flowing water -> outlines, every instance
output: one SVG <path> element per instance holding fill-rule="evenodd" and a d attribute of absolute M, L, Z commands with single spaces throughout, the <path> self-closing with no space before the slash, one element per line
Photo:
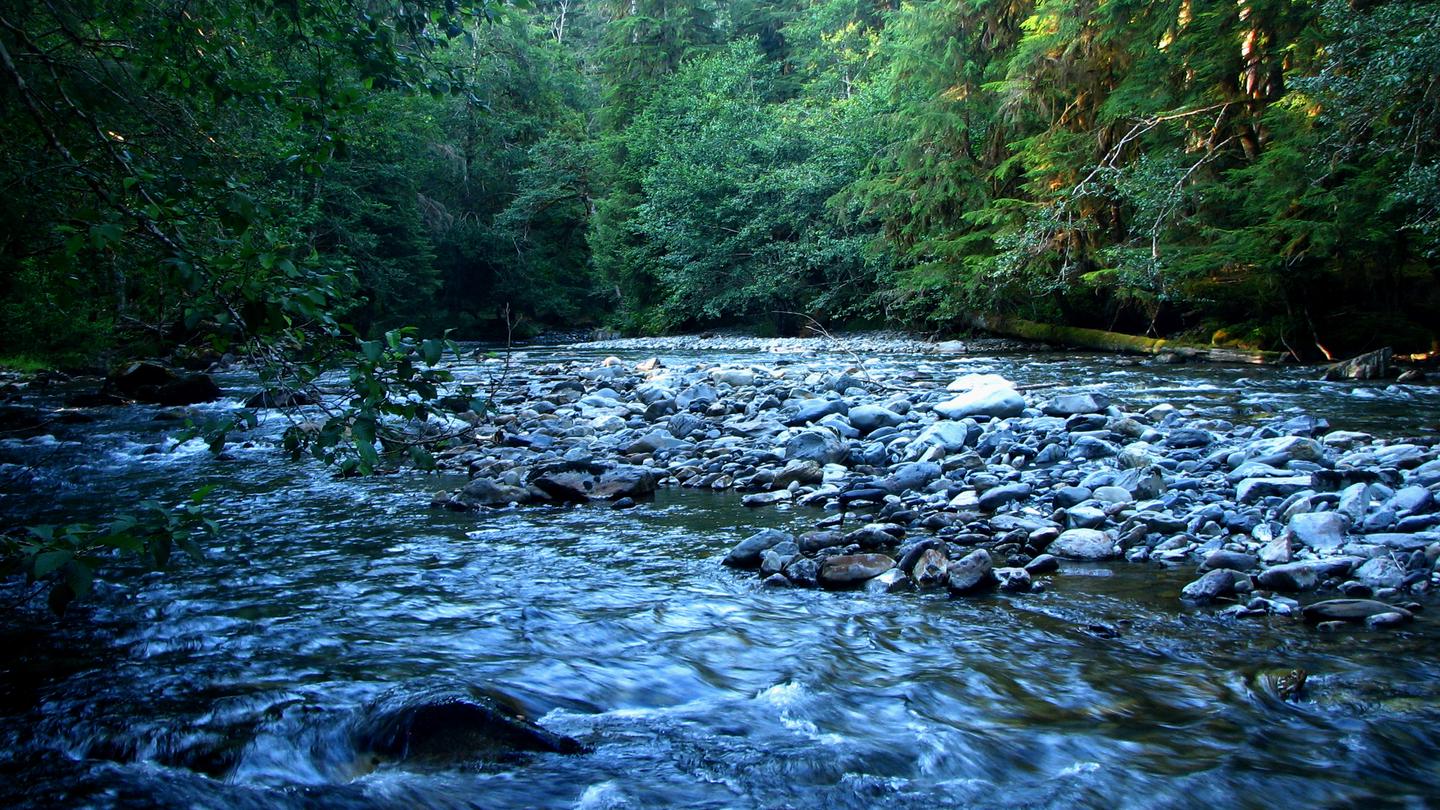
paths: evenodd
<path fill-rule="evenodd" d="M 466 515 L 428 509 L 430 491 L 459 485 L 455 477 L 412 475 L 340 481 L 318 465 L 289 463 L 270 443 L 283 419 L 274 414 L 254 442 L 213 458 L 197 443 L 158 453 L 175 422 L 156 421 L 157 408 L 97 409 L 95 423 L 57 426 L 52 437 L 0 442 L 5 478 L 0 508 L 12 522 L 96 518 L 148 497 L 174 503 L 204 484 L 219 484 L 207 501 L 226 531 L 202 561 L 161 573 L 113 577 L 61 621 L 28 607 L 10 609 L 0 645 L 0 800 L 32 807 L 394 808 L 627 807 L 1193 807 L 1426 806 L 1440 801 L 1440 625 L 1426 614 L 1403 632 L 1322 635 L 1278 619 L 1233 620 L 1182 607 L 1177 596 L 1189 573 L 1121 563 L 1068 567 L 1045 594 L 967 598 L 761 589 L 756 578 L 718 565 L 730 545 L 760 527 L 809 528 L 823 513 L 808 509 L 747 511 L 735 495 L 669 490 L 637 509 L 545 508 Z M 1440 400 L 1433 390 L 1316 384 L 1304 370 L 1138 365 L 1094 356 L 998 354 L 950 359 L 882 356 L 876 376 L 908 370 L 921 386 L 967 371 L 998 371 L 1021 383 L 1104 389 L 1129 410 L 1166 401 L 1230 421 L 1262 418 L 1302 407 L 1340 427 L 1404 436 L 1434 431 Z M 387 691 L 441 680 L 505 692 L 549 728 L 587 744 L 581 755 L 535 754 L 512 760 L 370 764 L 355 748 L 350 731 L 365 706 Z M 1300 667 L 1311 674 L 1302 699 L 1281 700 L 1274 677 Z M 667 363 L 777 361 L 772 355 L 665 355 Z M 584 350 L 531 349 L 520 364 L 601 356 Z M 846 356 L 777 358 L 840 367 Z M 236 374 L 221 381 L 238 392 L 251 382 Z"/>

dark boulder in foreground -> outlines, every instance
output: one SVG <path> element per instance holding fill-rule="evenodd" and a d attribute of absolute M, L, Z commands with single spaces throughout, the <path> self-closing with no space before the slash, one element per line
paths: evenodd
<path fill-rule="evenodd" d="M 365 711 L 354 727 L 354 739 L 357 750 L 363 753 L 400 761 L 454 762 L 481 759 L 502 759 L 524 752 L 574 754 L 584 750 L 582 745 L 572 738 L 550 732 L 526 717 L 517 709 L 489 696 L 473 694 L 470 690 L 458 687 L 435 686 L 416 690 L 398 688 L 383 695 Z"/>
<path fill-rule="evenodd" d="M 113 393 L 132 401 L 169 406 L 181 406 L 216 400 L 222 396 L 221 390 L 210 376 L 198 373 L 183 375 L 165 366 L 148 362 L 137 362 L 110 376 L 106 381 L 103 393 Z"/>

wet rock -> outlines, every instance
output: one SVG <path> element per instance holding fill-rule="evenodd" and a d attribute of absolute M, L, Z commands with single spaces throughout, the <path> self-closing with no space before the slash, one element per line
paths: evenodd
<path fill-rule="evenodd" d="M 653 469 L 637 465 L 594 465 L 585 470 L 554 472 L 537 477 L 532 484 L 555 500 L 567 502 L 583 502 L 589 500 L 616 500 L 621 498 L 642 499 L 652 496 L 657 486 L 657 478 Z"/>
<path fill-rule="evenodd" d="M 1060 566 L 1058 558 L 1048 553 L 1044 553 L 1035 557 L 1023 567 L 1033 576 L 1037 576 L 1058 571 Z"/>
<path fill-rule="evenodd" d="M 898 568 L 892 568 L 869 580 L 864 583 L 865 590 L 870 593 L 892 593 L 911 590 L 915 587 L 913 582 Z"/>
<path fill-rule="evenodd" d="M 711 379 L 716 385 L 724 384 L 736 388 L 754 385 L 756 377 L 754 371 L 747 369 L 716 369 L 711 371 Z"/>
<path fill-rule="evenodd" d="M 1327 577 L 1342 575 L 1350 570 L 1353 560 L 1344 557 L 1331 560 L 1319 561 L 1302 561 L 1273 566 L 1259 573 L 1256 578 L 1257 584 L 1261 587 L 1273 590 L 1292 592 L 1313 590 L 1321 580 Z"/>
<path fill-rule="evenodd" d="M 1231 596 L 1236 593 L 1238 582 L 1246 576 L 1230 569 L 1216 569 L 1208 572 L 1185 586 L 1181 593 L 1182 599 L 1198 604 L 1207 604 L 1220 597 Z"/>
<path fill-rule="evenodd" d="M 782 488 L 787 487 L 792 483 L 804 485 L 820 484 L 823 480 L 823 470 L 821 464 L 815 461 L 804 459 L 796 459 L 787 463 L 785 467 L 775 475 L 774 486 Z"/>
<path fill-rule="evenodd" d="M 1057 508 L 1066 508 L 1076 506 L 1091 498 L 1093 493 L 1088 487 L 1066 486 L 1054 491 L 1053 502 Z"/>
<path fill-rule="evenodd" d="M 799 405 L 794 416 L 784 422 L 788 426 L 801 426 L 818 421 L 828 415 L 837 414 L 843 415 L 848 413 L 849 407 L 843 399 L 817 399 L 803 400 Z"/>
<path fill-rule="evenodd" d="M 1282 436 L 1274 438 L 1257 440 L 1246 446 L 1246 454 L 1248 459 L 1259 463 L 1280 466 L 1296 461 L 1303 461 L 1319 463 L 1324 462 L 1327 458 L 1324 446 L 1314 439 L 1292 436 Z"/>
<path fill-rule="evenodd" d="M 940 465 L 932 462 L 909 462 L 898 465 L 891 474 L 878 483 L 880 487 L 892 493 L 899 494 L 911 491 L 922 490 L 943 473 Z"/>
<path fill-rule="evenodd" d="M 976 549 L 957 561 L 950 562 L 947 569 L 947 587 L 952 595 L 966 595 L 993 588 L 996 583 L 991 555 L 984 549 Z"/>
<path fill-rule="evenodd" d="M 1327 368 L 1322 378 L 1329 381 L 1354 380 L 1358 381 L 1380 379 L 1391 376 L 1391 360 L 1394 352 L 1389 346 L 1335 364 Z"/>
<path fill-rule="evenodd" d="M 1104 394 L 1094 393 L 1077 393 L 1075 394 L 1065 394 L 1054 397 L 1043 406 L 1042 410 L 1045 414 L 1053 416 L 1069 416 L 1077 414 L 1090 414 L 1104 412 L 1110 405 L 1110 398 Z"/>
<path fill-rule="evenodd" d="M 1165 443 L 1170 448 L 1203 448 L 1215 443 L 1216 439 L 1215 435 L 1206 430 L 1195 428 L 1179 428 L 1172 431 L 1166 436 Z"/>
<path fill-rule="evenodd" d="M 1274 496 L 1285 497 L 1310 488 L 1311 480 L 1309 476 L 1290 476 L 1282 478 L 1248 478 L 1240 481 L 1236 488 L 1236 500 L 1242 504 L 1254 503 L 1264 498 Z"/>
<path fill-rule="evenodd" d="M 1344 544 L 1347 526 L 1343 516 L 1333 512 L 1296 514 L 1288 523 L 1287 532 L 1305 546 L 1320 551 L 1328 551 L 1338 549 Z"/>
<path fill-rule="evenodd" d="M 756 533 L 743 540 L 730 551 L 721 563 L 727 566 L 742 569 L 754 569 L 760 566 L 764 552 L 783 542 L 792 542 L 796 539 L 790 534 L 772 529 L 767 529 Z"/>
<path fill-rule="evenodd" d="M 866 550 L 872 550 L 894 545 L 897 541 L 897 537 L 878 524 L 868 524 L 844 535 L 841 541 L 843 545 L 855 545 Z"/>
<path fill-rule="evenodd" d="M 1399 588 L 1407 576 L 1405 568 L 1387 555 L 1370 559 L 1361 565 L 1353 574 L 1355 579 L 1373 589 L 1384 588 Z"/>
<path fill-rule="evenodd" d="M 626 446 L 625 450 L 626 454 L 646 454 L 688 446 L 687 442 L 679 439 L 663 428 L 658 428 L 653 430 Z"/>
<path fill-rule="evenodd" d="M 1409 533 L 1386 532 L 1368 534 L 1363 537 L 1366 542 L 1398 551 L 1411 552 L 1423 549 L 1440 539 L 1440 532 L 1425 532 Z"/>
<path fill-rule="evenodd" d="M 1018 483 L 994 487 L 983 492 L 979 497 L 978 506 L 982 511 L 989 512 L 997 511 L 1009 503 L 1029 497 L 1033 488 L 1028 484 Z"/>
<path fill-rule="evenodd" d="M 1375 600 L 1342 598 L 1322 601 L 1305 607 L 1302 611 L 1303 620 L 1309 624 L 1331 621 L 1340 621 L 1357 623 L 1366 621 L 1375 616 L 1394 613 L 1400 616 L 1399 622 L 1409 621 L 1414 616 L 1406 609 Z"/>
<path fill-rule="evenodd" d="M 810 460 L 822 465 L 843 461 L 848 455 L 848 443 L 834 432 L 824 429 L 808 429 L 800 432 L 791 437 L 784 445 L 784 457 L 788 460 Z"/>
<path fill-rule="evenodd" d="M 1199 568 L 1200 573 L 1222 569 L 1243 572 L 1252 570 L 1260 563 L 1256 556 L 1239 552 L 1229 551 L 1221 549 L 1209 554 Z"/>
<path fill-rule="evenodd" d="M 1431 511 L 1433 506 L 1433 495 L 1427 488 L 1417 485 L 1411 485 L 1399 489 L 1384 503 L 1383 507 L 1392 510 L 1398 517 L 1402 518 Z"/>
<path fill-rule="evenodd" d="M 471 481 L 457 493 L 443 504 L 450 508 L 461 510 L 472 510 L 484 507 L 500 507 L 513 503 L 522 504 L 529 503 L 534 497 L 528 488 L 509 485 L 489 478 L 478 478 Z"/>
<path fill-rule="evenodd" d="M 430 687 L 412 691 L 398 689 L 384 695 L 364 712 L 353 728 L 354 745 L 359 752 L 400 761 L 448 764 L 484 759 L 505 759 L 520 752 L 579 753 L 584 749 L 578 741 L 546 730 L 528 718 L 517 707 L 506 705 L 494 697 L 479 694 L 464 688 Z"/>
<path fill-rule="evenodd" d="M 1025 402 L 1022 396 L 1007 384 L 980 387 L 963 393 L 951 399 L 936 404 L 932 407 L 936 413 L 948 419 L 955 420 L 976 416 L 984 416 L 1002 418 L 1019 416 L 1025 408 Z"/>
<path fill-rule="evenodd" d="M 180 406 L 212 401 L 221 398 L 222 392 L 212 378 L 205 374 L 181 374 L 172 369 L 155 363 L 137 362 L 110 376 L 106 381 L 103 393 L 115 393 L 129 400 L 167 406 Z"/>
<path fill-rule="evenodd" d="M 255 409 L 283 409 L 315 405 L 316 401 L 308 392 L 274 388 L 255 393 L 245 401 L 244 407 Z"/>
<path fill-rule="evenodd" d="M 795 585 L 809 588 L 818 587 L 818 579 L 820 567 L 818 562 L 808 557 L 797 557 L 784 566 L 782 573 Z"/>
<path fill-rule="evenodd" d="M 867 434 L 883 427 L 895 427 L 904 424 L 905 418 L 899 414 L 887 408 L 877 405 L 860 405 L 849 410 L 849 420 L 856 430 Z"/>
<path fill-rule="evenodd" d="M 855 587 L 895 567 L 895 560 L 887 555 L 874 553 L 830 557 L 822 563 L 819 570 L 818 581 L 822 587 L 836 589 Z"/>
<path fill-rule="evenodd" d="M 994 570 L 1000 591 L 1015 593 L 1028 593 L 1032 587 L 1031 573 L 1023 567 L 1005 567 Z"/>
<path fill-rule="evenodd" d="M 938 448 L 948 453 L 960 451 L 977 443 L 982 432 L 980 428 L 972 422 L 958 422 L 942 421 L 928 427 L 921 431 L 908 446 L 908 454 L 910 458 L 918 458 L 929 448 Z"/>
<path fill-rule="evenodd" d="M 1066 559 L 1092 561 L 1111 559 L 1117 555 L 1113 548 L 1114 544 L 1113 538 L 1105 532 L 1093 529 L 1081 529 L 1064 530 L 1049 546 L 1046 551 L 1055 556 Z"/>
<path fill-rule="evenodd" d="M 948 582 L 949 561 L 942 546 L 939 548 L 927 548 L 921 551 L 912 564 L 905 569 L 909 575 L 919 587 L 926 588 L 937 587 Z"/>
<path fill-rule="evenodd" d="M 751 494 L 742 497 L 742 505 L 753 508 L 773 505 L 781 503 L 787 503 L 793 500 L 793 493 L 788 490 L 782 489 L 775 491 Z"/>

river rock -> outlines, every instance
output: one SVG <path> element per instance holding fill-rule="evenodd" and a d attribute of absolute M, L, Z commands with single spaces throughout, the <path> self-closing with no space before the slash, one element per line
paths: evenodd
<path fill-rule="evenodd" d="M 869 433 L 883 427 L 895 427 L 904 423 L 905 418 L 899 414 L 883 406 L 866 404 L 851 408 L 848 415 L 850 423 L 856 429 L 863 433 Z"/>
<path fill-rule="evenodd" d="M 282 409 L 309 406 L 317 404 L 315 400 L 308 392 L 277 388 L 270 388 L 257 393 L 248 398 L 243 405 L 247 408 L 258 409 Z"/>
<path fill-rule="evenodd" d="M 755 385 L 755 372 L 749 369 L 715 369 L 710 372 L 711 379 L 716 385 L 725 384 L 737 388 Z"/>
<path fill-rule="evenodd" d="M 869 593 L 893 593 L 911 590 L 915 587 L 913 582 L 898 568 L 892 568 L 863 583 L 865 590 Z"/>
<path fill-rule="evenodd" d="M 1432 493 L 1425 487 L 1417 485 L 1409 485 L 1398 490 L 1383 504 L 1384 508 L 1393 510 L 1398 517 L 1402 518 L 1431 511 L 1433 500 Z"/>
<path fill-rule="evenodd" d="M 382 696 L 361 715 L 352 730 L 355 748 L 366 754 L 401 761 L 423 761 L 455 764 L 474 761 L 478 758 L 503 758 L 516 752 L 580 753 L 584 747 L 574 739 L 548 731 L 523 715 L 517 706 L 503 704 L 496 698 L 459 687 L 451 688 L 437 686 L 412 690 L 396 689 Z"/>
<path fill-rule="evenodd" d="M 818 587 L 819 563 L 815 560 L 804 556 L 793 558 L 781 571 L 789 581 L 797 586 L 811 588 Z"/>
<path fill-rule="evenodd" d="M 1406 576 L 1405 568 L 1388 556 L 1379 556 L 1371 559 L 1362 564 L 1353 574 L 1354 578 L 1372 588 L 1397 588 L 1401 586 Z"/>
<path fill-rule="evenodd" d="M 471 481 L 445 505 L 461 509 L 477 509 L 481 507 L 492 507 L 505 506 L 511 503 L 526 504 L 534 497 L 528 488 L 509 485 L 487 478 L 478 478 Z"/>
<path fill-rule="evenodd" d="M 843 461 L 848 455 L 848 443 L 834 432 L 823 428 L 802 430 L 790 438 L 784 445 L 784 456 L 787 460 L 810 460 L 822 465 Z"/>
<path fill-rule="evenodd" d="M 892 493 L 899 494 L 910 491 L 922 490 L 932 481 L 940 477 L 942 473 L 941 465 L 931 462 L 909 462 L 897 466 L 893 473 L 878 483 L 880 487 Z"/>
<path fill-rule="evenodd" d="M 1314 439 L 1294 436 L 1283 436 L 1274 438 L 1257 440 L 1246 446 L 1246 454 L 1248 459 L 1264 464 L 1279 466 L 1295 461 L 1303 461 L 1321 463 L 1326 460 L 1326 452 L 1324 446 Z"/>
<path fill-rule="evenodd" d="M 827 558 L 820 566 L 818 581 L 822 587 L 836 589 L 855 587 L 895 567 L 894 559 L 884 554 L 868 553 Z"/>
<path fill-rule="evenodd" d="M 1006 567 L 995 569 L 994 573 L 1000 590 L 1011 593 L 1029 593 L 1032 588 L 1031 574 L 1024 567 Z"/>
<path fill-rule="evenodd" d="M 1388 346 L 1335 364 L 1327 368 L 1321 379 L 1329 381 L 1354 380 L 1358 381 L 1380 379 L 1391 375 L 1390 365 L 1394 350 Z"/>
<path fill-rule="evenodd" d="M 1185 586 L 1181 593 L 1182 599 L 1199 604 L 1207 604 L 1222 596 L 1233 596 L 1236 592 L 1237 583 L 1246 576 L 1230 569 L 1216 569 L 1208 572 Z"/>
<path fill-rule="evenodd" d="M 792 483 L 797 483 L 803 485 L 820 484 L 823 480 L 824 474 L 821 464 L 815 461 L 806 459 L 795 459 L 788 462 L 784 468 L 775 475 L 774 486 L 781 488 L 787 487 Z"/>
<path fill-rule="evenodd" d="M 115 393 L 127 399 L 147 403 L 168 406 L 180 406 L 212 401 L 222 397 L 222 391 L 210 376 L 203 374 L 181 374 L 165 366 L 148 362 L 137 362 L 110 376 L 105 384 L 103 393 Z"/>
<path fill-rule="evenodd" d="M 762 561 L 762 556 L 765 551 L 783 542 L 791 542 L 795 540 L 794 536 L 775 529 L 765 529 L 744 539 L 729 552 L 722 562 L 726 566 L 744 569 L 754 569 L 759 567 Z"/>
<path fill-rule="evenodd" d="M 1025 408 L 1025 401 L 1020 394 L 1007 384 L 983 387 L 968 391 L 948 400 L 935 404 L 932 409 L 938 414 L 953 421 L 974 416 L 985 416 L 1001 418 L 1019 416 Z"/>
<path fill-rule="evenodd" d="M 844 415 L 848 413 L 849 407 L 843 399 L 828 399 L 819 398 L 805 400 L 800 403 L 795 414 L 784 423 L 788 426 L 801 426 L 818 421 L 826 416 L 834 414 Z"/>
<path fill-rule="evenodd" d="M 1287 527 L 1287 532 L 1302 544 L 1318 551 L 1328 551 L 1338 549 L 1344 544 L 1347 527 L 1344 517 L 1335 512 L 1300 513 L 1291 518 Z"/>
<path fill-rule="evenodd" d="M 1031 485 L 1024 483 L 1017 483 L 993 487 L 980 494 L 978 501 L 978 506 L 982 511 L 989 512 L 997 511 L 1010 502 L 1023 499 L 1029 496 L 1032 490 Z"/>
<path fill-rule="evenodd" d="M 1043 553 L 1036 556 L 1027 563 L 1024 567 L 1032 576 L 1037 576 L 1058 571 L 1060 566 L 1058 558 L 1048 553 Z"/>
<path fill-rule="evenodd" d="M 1053 416 L 1069 416 L 1077 414 L 1084 414 L 1103 413 L 1110 405 L 1110 400 L 1108 396 L 1098 393 L 1075 393 L 1058 395 L 1043 405 L 1042 411 L 1046 414 Z"/>
<path fill-rule="evenodd" d="M 1414 615 L 1404 608 L 1373 600 L 1340 598 L 1322 601 L 1305 607 L 1302 611 L 1303 620 L 1310 625 L 1327 621 L 1364 622 L 1374 616 L 1393 613 L 1401 617 L 1400 621 L 1409 621 Z"/>
<path fill-rule="evenodd" d="M 1113 538 L 1105 532 L 1093 529 L 1078 528 L 1064 531 L 1050 544 L 1046 551 L 1055 556 L 1066 559 L 1089 561 L 1094 561 L 1110 559 L 1116 556 Z"/>
<path fill-rule="evenodd" d="M 907 455 L 911 458 L 919 458 L 924 452 L 933 447 L 939 448 L 948 453 L 958 451 L 975 445 L 978 441 L 982 431 L 974 422 L 958 422 L 942 421 L 928 427 L 921 431 L 908 447 Z"/>
<path fill-rule="evenodd" d="M 925 548 L 919 555 L 912 565 L 906 569 L 910 577 L 922 588 L 938 587 L 948 581 L 948 567 L 949 563 L 943 548 Z"/>
<path fill-rule="evenodd" d="M 1202 429 L 1186 427 L 1173 430 L 1165 437 L 1165 444 L 1172 448 L 1200 448 L 1207 447 L 1215 443 L 1217 437 L 1208 431 Z"/>
<path fill-rule="evenodd" d="M 1199 568 L 1200 573 L 1216 570 L 1230 570 L 1242 572 L 1253 570 L 1259 563 L 1258 558 L 1253 555 L 1221 549 L 1209 554 Z"/>
<path fill-rule="evenodd" d="M 1322 563 L 1307 561 L 1300 561 L 1273 566 L 1259 573 L 1256 578 L 1257 584 L 1264 588 L 1281 591 L 1296 592 L 1313 590 L 1327 572 L 1329 567 Z"/>
<path fill-rule="evenodd" d="M 625 453 L 630 454 L 646 454 L 688 446 L 688 443 L 677 438 L 668 431 L 662 428 L 657 428 L 642 436 L 625 447 Z"/>
<path fill-rule="evenodd" d="M 1242 504 L 1254 503 L 1266 497 L 1276 496 L 1285 497 L 1311 488 L 1311 476 L 1290 476 L 1282 478 L 1248 478 L 1239 482 L 1236 489 L 1236 500 Z"/>
<path fill-rule="evenodd" d="M 976 549 L 959 560 L 949 563 L 947 570 L 947 587 L 952 595 L 966 595 L 994 587 L 996 579 L 992 569 L 993 565 L 990 553 L 984 549 Z"/>

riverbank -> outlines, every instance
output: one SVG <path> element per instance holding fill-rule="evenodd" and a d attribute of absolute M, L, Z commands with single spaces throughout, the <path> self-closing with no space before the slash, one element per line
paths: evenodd
<path fill-rule="evenodd" d="M 752 507 L 813 511 L 813 529 L 798 533 L 767 531 L 737 540 L 724 564 L 757 574 L 765 586 L 891 591 L 941 589 L 959 597 L 996 589 L 1017 593 L 1041 592 L 1070 567 L 1123 560 L 1135 565 L 1194 570 L 1182 599 L 1241 617 L 1290 616 L 1333 631 L 1347 621 L 1386 628 L 1410 621 L 1440 577 L 1433 572 L 1440 553 L 1440 435 L 1404 439 L 1331 428 L 1323 415 L 1293 414 L 1250 422 L 1202 417 L 1168 402 L 1130 409 L 1122 396 L 1094 392 L 1087 383 L 1023 386 L 996 374 L 964 374 L 944 380 L 870 360 L 884 353 L 958 357 L 974 347 L 960 342 L 933 344 L 902 335 L 867 335 L 838 340 L 726 336 L 600 341 L 579 348 L 636 352 L 762 352 L 744 364 L 629 362 L 618 359 L 541 366 L 520 380 L 478 445 L 447 456 L 445 466 L 472 476 L 469 486 L 437 496 L 435 505 L 463 511 L 531 504 L 605 501 L 628 507 L 666 486 L 737 492 Z M 855 359 L 849 369 L 822 371 L 805 360 L 824 351 Z"/>

